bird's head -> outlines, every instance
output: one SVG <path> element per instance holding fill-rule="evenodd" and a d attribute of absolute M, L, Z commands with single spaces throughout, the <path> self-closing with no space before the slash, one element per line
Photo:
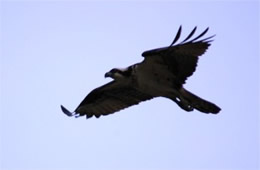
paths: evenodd
<path fill-rule="evenodd" d="M 131 70 L 129 68 L 121 69 L 117 68 L 113 68 L 113 69 L 106 73 L 105 74 L 105 78 L 110 77 L 116 80 L 129 77 L 131 73 L 130 74 Z"/>

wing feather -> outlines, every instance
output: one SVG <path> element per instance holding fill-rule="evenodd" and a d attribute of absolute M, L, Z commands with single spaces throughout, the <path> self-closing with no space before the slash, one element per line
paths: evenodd
<path fill-rule="evenodd" d="M 94 116 L 98 118 L 102 115 L 108 115 L 126 108 L 139 103 L 146 100 L 152 99 L 154 97 L 137 90 L 132 87 L 125 85 L 123 85 L 115 81 L 111 82 L 94 90 L 93 91 L 89 93 L 76 109 L 75 113 L 80 115 L 78 116 L 84 116 L 85 114 L 87 118 Z M 65 110 L 67 115 L 71 115 Z"/>
<path fill-rule="evenodd" d="M 176 78 L 175 79 L 174 81 L 177 87 L 181 87 L 185 82 L 188 77 L 191 76 L 196 69 L 197 64 L 199 56 L 200 56 L 205 53 L 211 42 L 214 35 L 204 39 L 200 40 L 199 39 L 205 35 L 208 31 L 209 28 L 205 29 L 203 32 L 193 39 L 189 41 L 188 41 L 194 34 L 197 28 L 196 26 L 191 32 L 182 42 L 178 44 L 173 46 L 154 49 L 143 52 L 142 56 L 145 57 L 145 61 L 148 60 L 152 60 L 164 65 L 168 67 L 168 72 L 164 72 L 164 74 L 172 74 L 172 76 Z M 174 40 L 172 44 L 170 45 L 174 44 L 176 39 L 179 39 L 180 34 L 181 30 L 181 27 L 180 27 Z M 156 67 L 153 69 L 156 70 Z M 146 63 L 150 63 L 152 62 L 148 62 Z"/>
<path fill-rule="evenodd" d="M 206 28 L 206 30 L 205 30 L 198 36 L 189 42 L 193 42 L 200 38 L 204 35 L 206 34 L 209 29 L 210 28 Z"/>
<path fill-rule="evenodd" d="M 184 43 L 185 42 L 192 37 L 195 32 L 197 28 L 198 27 L 194 27 L 194 28 L 191 32 L 181 43 Z"/>
<path fill-rule="evenodd" d="M 171 43 L 170 47 L 176 43 L 180 37 L 182 29 L 182 27 L 180 26 L 178 31 L 172 43 Z"/>

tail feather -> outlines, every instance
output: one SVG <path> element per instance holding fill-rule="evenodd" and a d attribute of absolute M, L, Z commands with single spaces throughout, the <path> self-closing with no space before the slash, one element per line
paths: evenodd
<path fill-rule="evenodd" d="M 210 113 L 217 114 L 221 109 L 216 105 L 215 104 L 205 100 L 195 95 L 183 88 L 180 91 L 180 96 L 181 100 L 183 100 L 188 103 L 191 107 L 196 109 L 204 113 Z"/>

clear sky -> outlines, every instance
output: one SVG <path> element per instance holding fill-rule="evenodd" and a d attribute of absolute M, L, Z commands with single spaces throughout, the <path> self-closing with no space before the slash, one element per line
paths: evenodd
<path fill-rule="evenodd" d="M 36 2 L 30 1 L 1 1 L 1 45 L 1 121 L 0 130 L 1 143 L 0 158 L 0 170 L 166 170 L 258 170 L 259 164 L 259 2 L 255 1 L 208 1 L 163 1 L 123 2 L 47 1 Z M 124 67 L 142 61 L 141 53 L 146 50 L 169 45 L 173 39 L 180 24 L 183 28 L 183 39 L 197 25 L 199 33 L 209 26 L 208 36 L 216 34 L 214 41 L 207 52 L 201 57 L 195 74 L 189 78 L 185 87 L 196 94 L 219 105 L 223 110 L 217 115 L 207 115 L 197 111 L 185 112 L 173 102 L 164 98 L 158 98 L 98 119 L 69 118 L 60 111 L 60 104 L 65 105 L 69 110 L 74 110 L 87 94 L 93 89 L 110 81 L 110 79 L 104 79 L 104 73 L 115 67 Z"/>

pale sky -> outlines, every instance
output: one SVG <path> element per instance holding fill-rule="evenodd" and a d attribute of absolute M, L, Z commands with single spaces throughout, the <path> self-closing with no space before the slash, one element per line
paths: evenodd
<path fill-rule="evenodd" d="M 102 2 L 68 1 L 49 1 L 37 2 L 29 1 L 1 1 L 0 13 L 1 17 L 1 67 L 1 84 L 0 166 L 0 170 L 192 170 L 259 170 L 259 165 L 259 1 L 209 1 L 157 1 L 129 2 L 116 1 Z M 200 58 L 196 72 L 187 81 L 184 87 L 199 96 L 219 105 L 223 110 L 217 115 L 209 115 L 198 112 L 186 112 L 178 107 L 174 102 L 164 98 L 158 98 L 98 119 L 70 118 L 63 114 L 60 109 L 61 104 L 73 111 L 91 90 L 112 80 L 104 78 L 104 73 L 115 67 L 125 67 L 143 60 L 141 53 L 146 50 L 166 46 L 171 43 L 180 25 L 183 29 L 182 39 L 186 37 L 194 26 L 198 27 L 197 35 L 209 26 L 210 29 L 206 36 L 217 34 L 208 51 Z"/>

